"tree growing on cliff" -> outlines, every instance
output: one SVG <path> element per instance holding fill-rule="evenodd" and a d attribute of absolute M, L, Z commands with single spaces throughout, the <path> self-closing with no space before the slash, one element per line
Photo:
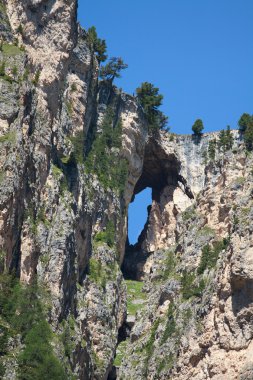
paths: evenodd
<path fill-rule="evenodd" d="M 218 145 L 219 149 L 223 151 L 223 152 L 227 151 L 231 149 L 233 145 L 233 136 L 230 129 L 230 125 L 229 127 L 228 125 L 226 130 L 221 130 L 219 134 L 219 138 Z"/>
<path fill-rule="evenodd" d="M 100 78 L 109 82 L 112 83 L 115 78 L 120 78 L 121 76 L 121 71 L 126 69 L 128 66 L 128 65 L 124 63 L 123 59 L 120 57 L 112 57 L 106 65 L 101 67 L 100 72 Z"/>
<path fill-rule="evenodd" d="M 238 122 L 239 130 L 240 132 L 244 133 L 252 118 L 252 116 L 251 115 L 247 113 L 243 113 L 240 118 Z"/>
<path fill-rule="evenodd" d="M 247 114 L 249 113 L 243 113 L 238 122 L 239 130 L 243 135 L 243 137 L 245 144 L 247 150 L 252 150 L 253 148 L 253 115 Z"/>
<path fill-rule="evenodd" d="M 251 119 L 247 126 L 247 127 L 244 133 L 244 139 L 245 145 L 247 150 L 252 151 L 253 149 L 253 117 L 251 117 Z"/>
<path fill-rule="evenodd" d="M 87 34 L 87 41 L 92 52 L 97 54 L 96 55 L 97 59 L 99 63 L 104 62 L 107 58 L 106 52 L 107 48 L 107 46 L 105 40 L 100 39 L 97 34 L 96 29 L 93 25 L 92 27 L 88 29 Z"/>
<path fill-rule="evenodd" d="M 202 132 L 204 128 L 203 123 L 201 119 L 197 119 L 194 123 L 192 127 L 192 130 L 195 136 L 200 137 L 202 134 Z"/>
<path fill-rule="evenodd" d="M 158 130 L 166 127 L 168 119 L 158 108 L 162 105 L 163 95 L 159 94 L 159 89 L 152 84 L 148 82 L 143 82 L 141 86 L 136 89 L 137 98 L 139 101 L 147 118 L 149 128 L 149 132 L 153 133 Z"/>

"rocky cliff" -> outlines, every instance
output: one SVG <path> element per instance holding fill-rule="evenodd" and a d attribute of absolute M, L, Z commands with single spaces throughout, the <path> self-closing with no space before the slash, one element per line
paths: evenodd
<path fill-rule="evenodd" d="M 149 134 L 145 114 L 135 98 L 125 94 L 109 83 L 98 81 L 98 61 L 87 40 L 87 33 L 78 26 L 76 19 L 77 4 L 75 0 L 7 0 L 0 3 L 1 35 L 0 104 L 0 262 L 1 278 L 0 301 L 0 375 L 4 379 L 44 378 L 36 373 L 29 377 L 33 342 L 39 340 L 36 329 L 42 318 L 49 330 L 47 354 L 60 361 L 50 367 L 61 365 L 64 372 L 55 372 L 51 377 L 83 380 L 116 378 L 123 379 L 250 379 L 252 375 L 252 243 L 252 157 L 247 151 L 237 131 L 233 131 L 233 146 L 225 150 L 212 142 L 219 139 L 218 133 L 206 134 L 200 139 L 163 132 Z M 152 201 L 147 222 L 137 244 L 131 248 L 127 243 L 127 209 L 135 195 L 147 187 L 152 187 Z M 142 291 L 145 301 L 131 324 L 132 332 L 126 332 L 127 318 L 127 289 L 123 276 L 145 283 Z M 119 364 L 114 362 L 117 345 L 122 339 L 126 352 Z M 22 314 L 31 322 L 27 327 L 22 320 Z M 20 294 L 29 301 L 24 308 Z M 13 278 L 19 278 L 18 285 Z"/>

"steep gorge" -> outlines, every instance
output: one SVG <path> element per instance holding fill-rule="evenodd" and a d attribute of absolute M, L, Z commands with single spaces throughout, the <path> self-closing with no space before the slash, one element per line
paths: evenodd
<path fill-rule="evenodd" d="M 41 289 L 39 299 L 45 306 L 44 314 L 53 332 L 52 345 L 55 356 L 59 358 L 68 379 L 107 379 L 113 364 L 120 329 L 126 321 L 126 288 L 122 271 L 144 281 L 145 304 L 137 315 L 121 364 L 117 366 L 117 379 L 250 379 L 252 375 L 252 233 L 252 155 L 248 154 L 237 131 L 233 132 L 234 139 L 233 148 L 225 152 L 216 147 L 215 158 L 209 156 L 209 141 L 219 137 L 217 133 L 205 134 L 199 142 L 190 136 L 179 136 L 164 132 L 150 135 L 144 113 L 134 97 L 125 94 L 110 84 L 98 81 L 98 63 L 87 42 L 87 33 L 78 26 L 76 19 L 77 2 L 73 0 L 5 0 L 0 7 L 2 21 L 0 35 L 3 42 L 0 59 L 4 63 L 6 75 L 0 76 L 0 151 L 0 257 L 1 281 L 6 273 L 14 273 L 21 283 L 31 286 L 35 281 Z M 12 326 L 4 314 L 0 318 L 1 337 L 8 337 L 0 354 L 2 377 L 6 380 L 19 378 L 19 356 L 24 348 L 23 332 Z M 146 226 L 137 245 L 125 251 L 127 236 L 127 209 L 133 197 L 147 187 L 152 187 L 152 204 Z M 115 144 L 105 150 L 103 135 L 108 123 L 112 131 L 111 137 Z M 97 170 L 91 169 L 88 163 L 95 161 Z M 120 138 L 114 134 L 120 129 Z"/>

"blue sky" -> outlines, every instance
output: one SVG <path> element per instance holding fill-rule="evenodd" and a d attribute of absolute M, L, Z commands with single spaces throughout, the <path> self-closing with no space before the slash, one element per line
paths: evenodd
<path fill-rule="evenodd" d="M 156 85 L 164 96 L 163 110 L 169 118 L 169 124 L 174 133 L 191 133 L 191 126 L 198 117 L 204 121 L 205 131 L 212 131 L 224 128 L 229 125 L 233 128 L 237 128 L 237 121 L 243 112 L 253 113 L 253 0 L 129 0 L 125 1 L 115 0 L 95 0 L 89 1 L 80 0 L 78 14 L 81 25 L 86 28 L 95 25 L 99 36 L 107 41 L 109 56 L 121 56 L 129 66 L 120 80 L 115 83 L 131 94 L 141 82 L 148 81 Z M 140 229 L 134 226 L 134 232 Z M 141 204 L 146 209 L 143 200 Z"/>

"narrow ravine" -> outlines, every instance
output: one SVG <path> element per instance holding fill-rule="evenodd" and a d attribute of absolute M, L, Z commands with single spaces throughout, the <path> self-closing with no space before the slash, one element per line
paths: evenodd
<path fill-rule="evenodd" d="M 116 354 L 114 361 L 112 370 L 108 376 L 108 380 L 113 380 L 117 379 L 117 371 L 121 364 L 122 360 L 124 356 L 126 347 L 130 338 L 130 334 L 136 320 L 136 314 L 142 310 L 146 304 L 147 296 L 144 290 L 144 281 L 140 281 L 125 279 L 125 281 L 127 292 L 127 317 L 124 325 L 122 329 L 119 333 L 119 343 L 117 347 Z"/>

